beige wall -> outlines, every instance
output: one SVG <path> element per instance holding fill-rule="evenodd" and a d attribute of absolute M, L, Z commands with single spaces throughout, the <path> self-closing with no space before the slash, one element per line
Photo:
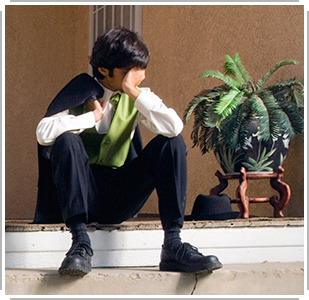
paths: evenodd
<path fill-rule="evenodd" d="M 303 6 L 170 6 L 152 6 L 144 5 L 143 10 L 143 37 L 150 50 L 151 60 L 146 73 L 147 77 L 143 85 L 151 88 L 182 116 L 187 104 L 200 90 L 217 84 L 217 80 L 197 78 L 206 69 L 219 69 L 223 64 L 225 54 L 233 55 L 237 51 L 250 74 L 255 79 L 259 79 L 278 61 L 286 59 L 297 59 L 301 64 L 279 70 L 273 80 L 295 76 L 299 79 L 303 78 L 304 48 L 304 15 Z M 35 207 L 37 171 L 35 128 L 50 101 L 64 84 L 78 73 L 87 71 L 88 39 L 88 6 L 6 6 L 6 201 L 6 218 L 32 218 Z M 184 128 L 183 134 L 189 150 L 188 157 L 188 202 L 186 213 L 190 212 L 195 198 L 199 193 L 208 194 L 210 188 L 218 183 L 214 174 L 219 167 L 212 154 L 201 155 L 198 149 L 191 147 L 190 135 L 192 123 Z M 303 216 L 303 179 L 303 137 L 293 140 L 292 148 L 284 164 L 285 172 L 284 179 L 291 187 L 292 193 L 291 201 L 284 211 L 286 216 Z M 263 181 L 249 183 L 248 196 L 262 196 L 260 190 L 267 196 L 275 194 L 267 182 Z M 272 210 L 269 204 L 250 204 L 251 215 L 272 216 Z M 157 200 L 154 193 L 141 212 L 157 213 Z M 226 191 L 230 197 L 234 197 L 236 181 Z M 152 135 L 143 130 L 144 142 L 148 141 Z"/>
<path fill-rule="evenodd" d="M 45 113 L 48 105 L 56 94 L 72 77 L 81 72 L 87 72 L 88 64 L 87 60 L 88 52 L 89 6 L 44 6 L 6 6 L 5 16 L 6 28 L 5 48 L 6 52 L 6 105 L 5 109 L 6 125 L 5 135 L 6 163 L 6 218 L 23 218 L 30 219 L 34 216 L 37 188 L 37 150 L 35 132 L 38 123 Z"/>

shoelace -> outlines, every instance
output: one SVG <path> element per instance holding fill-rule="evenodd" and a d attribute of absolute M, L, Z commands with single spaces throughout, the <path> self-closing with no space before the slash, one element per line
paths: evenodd
<path fill-rule="evenodd" d="M 176 252 L 175 257 L 178 260 L 182 260 L 186 253 L 189 253 L 189 255 L 192 255 L 193 253 L 201 255 L 197 248 L 188 243 L 183 243 L 178 249 Z"/>
<path fill-rule="evenodd" d="M 77 254 L 85 258 L 85 251 L 89 256 L 93 256 L 93 250 L 87 245 L 83 243 L 77 242 L 76 244 L 75 242 L 66 254 L 68 256 L 73 254 Z"/>

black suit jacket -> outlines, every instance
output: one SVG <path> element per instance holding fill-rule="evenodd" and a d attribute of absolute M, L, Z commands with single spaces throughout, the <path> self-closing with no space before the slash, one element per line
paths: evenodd
<path fill-rule="evenodd" d="M 39 168 L 38 189 L 36 209 L 33 223 L 39 223 L 43 224 L 54 223 L 63 223 L 63 219 L 58 201 L 56 188 L 52 180 L 51 171 L 51 166 L 50 157 L 52 152 L 53 146 L 43 146 L 38 143 L 38 164 Z M 104 91 L 100 84 L 92 77 L 84 72 L 74 78 L 61 90 L 50 104 L 44 117 L 48 117 L 65 110 L 76 107 L 92 99 L 98 99 L 102 97 L 104 93 Z M 142 150 L 142 142 L 139 127 L 137 126 L 134 137 L 132 141 L 127 159 L 127 162 L 131 160 L 140 154 Z"/>

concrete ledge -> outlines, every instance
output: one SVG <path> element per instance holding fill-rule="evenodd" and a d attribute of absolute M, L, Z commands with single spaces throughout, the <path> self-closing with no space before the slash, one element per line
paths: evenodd
<path fill-rule="evenodd" d="M 56 269 L 26 270 L 5 270 L 5 287 L 6 295 L 304 295 L 304 265 L 300 262 L 294 263 L 273 263 L 251 264 L 226 265 L 221 269 L 212 273 L 200 274 L 190 274 L 166 272 L 161 272 L 156 268 L 95 268 L 87 275 L 83 277 L 59 276 Z"/>
<path fill-rule="evenodd" d="M 246 219 L 242 219 L 221 221 L 185 222 L 182 232 L 182 240 L 196 246 L 203 254 L 208 255 L 212 254 L 217 255 L 223 264 L 238 264 L 270 262 L 304 262 L 304 218 L 284 218 L 280 219 L 266 218 Z M 135 220 L 116 225 L 107 225 L 91 224 L 88 228 L 94 252 L 92 263 L 93 267 L 101 268 L 118 267 L 154 267 L 159 265 L 161 246 L 163 239 L 163 231 L 159 220 L 146 221 L 142 220 Z M 36 225 L 19 222 L 6 221 L 5 238 L 5 268 L 10 269 L 25 269 L 58 268 L 71 244 L 71 236 L 64 224 Z"/>
<path fill-rule="evenodd" d="M 204 221 L 185 221 L 182 229 L 194 229 L 217 228 L 232 228 L 255 227 L 276 227 L 299 226 L 304 226 L 304 217 L 298 217 L 270 218 L 268 217 L 252 217 L 248 219 L 238 219 L 214 221 L 210 220 Z M 142 230 L 162 230 L 161 222 L 158 216 L 150 216 L 146 215 L 131 219 L 120 224 L 110 225 L 103 225 L 96 223 L 88 224 L 88 230 L 93 231 L 97 229 L 107 231 L 119 230 L 123 231 Z M 5 220 L 5 232 L 24 232 L 47 231 L 67 231 L 68 229 L 63 223 L 55 224 L 31 224 L 32 220 Z"/>

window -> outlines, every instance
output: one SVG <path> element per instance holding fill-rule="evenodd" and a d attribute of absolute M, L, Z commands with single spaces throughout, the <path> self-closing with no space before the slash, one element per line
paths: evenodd
<path fill-rule="evenodd" d="M 116 26 L 122 26 L 127 28 L 141 35 L 142 9 L 142 5 L 91 5 L 90 8 L 90 26 L 89 53 L 91 53 L 92 48 L 95 41 L 100 34 L 104 31 L 112 28 Z"/>

